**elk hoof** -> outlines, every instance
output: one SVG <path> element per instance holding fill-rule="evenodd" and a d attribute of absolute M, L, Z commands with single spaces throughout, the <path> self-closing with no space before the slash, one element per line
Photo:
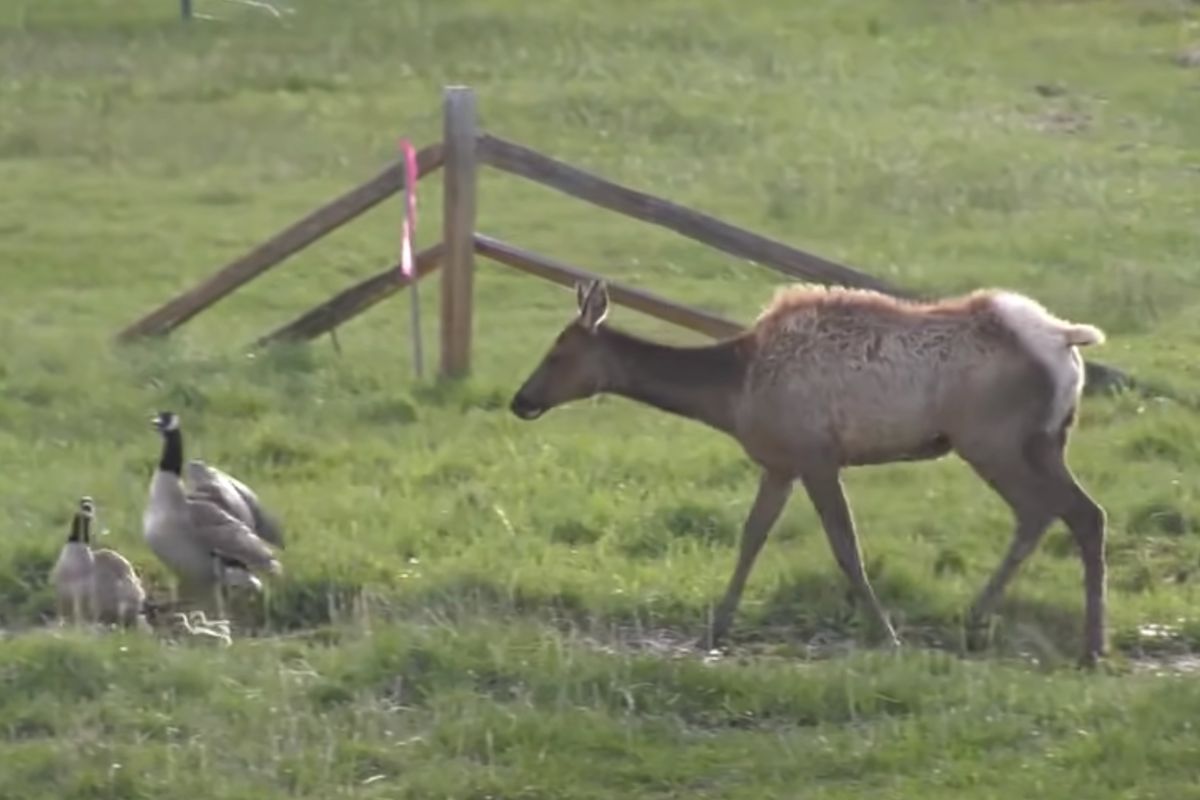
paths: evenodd
<path fill-rule="evenodd" d="M 992 644 L 993 634 L 993 628 L 988 619 L 972 615 L 967 620 L 965 624 L 965 644 L 967 652 L 977 652 L 987 649 Z"/>
<path fill-rule="evenodd" d="M 693 647 L 698 650 L 706 653 L 722 649 L 722 645 L 725 635 L 723 631 L 709 630 L 694 641 Z"/>
<path fill-rule="evenodd" d="M 1089 671 L 1095 671 L 1101 662 L 1103 654 L 1091 650 L 1087 650 L 1078 658 L 1077 666 L 1080 670 Z"/>

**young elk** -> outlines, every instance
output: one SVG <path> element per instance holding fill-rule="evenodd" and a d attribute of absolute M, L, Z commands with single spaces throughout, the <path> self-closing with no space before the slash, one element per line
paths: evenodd
<path fill-rule="evenodd" d="M 929 303 L 905 302 L 869 291 L 795 286 L 781 289 L 749 330 L 711 346 L 677 347 L 654 343 L 604 325 L 610 302 L 603 282 L 577 286 L 578 316 L 561 331 L 548 353 L 511 400 L 511 412 L 531 421 L 553 407 L 600 393 L 617 394 L 702 423 L 733 436 L 762 470 L 757 494 L 743 528 L 739 556 L 726 591 L 714 614 L 706 645 L 715 647 L 728 631 L 754 561 L 798 480 L 818 513 L 835 558 L 891 645 L 900 643 L 865 573 L 840 473 L 843 467 L 935 459 L 955 451 L 1011 508 L 1017 526 L 1006 555 L 970 607 L 974 624 L 991 615 L 1010 580 L 1056 518 L 1067 523 L 1081 551 L 1086 601 L 1082 663 L 1092 665 L 1105 650 L 1105 512 L 1079 485 L 1065 461 L 1065 450 L 1083 384 L 1083 365 L 1077 347 L 1104 342 L 1104 333 L 1094 326 L 1064 322 L 1024 295 L 985 289 L 966 296 Z"/>

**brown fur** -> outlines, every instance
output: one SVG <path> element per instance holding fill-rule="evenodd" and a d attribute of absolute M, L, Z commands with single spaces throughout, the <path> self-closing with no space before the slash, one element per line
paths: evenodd
<path fill-rule="evenodd" d="M 714 615 L 709 645 L 717 642 L 728 628 L 755 558 L 798 481 L 819 513 L 836 560 L 890 642 L 899 641 L 865 574 L 849 507 L 841 487 L 840 470 L 850 466 L 933 459 L 955 451 L 1011 506 L 1017 524 L 1012 546 L 971 609 L 976 620 L 990 615 L 1008 582 L 1055 518 L 1064 518 L 1080 545 L 1085 567 L 1086 602 L 1084 660 L 1093 661 L 1104 648 L 1104 513 L 1077 484 L 1065 462 L 1064 450 L 1075 415 L 1083 372 L 1073 344 L 1103 341 L 1100 330 L 1058 320 L 1028 298 L 988 289 L 941 301 L 916 303 L 861 290 L 790 287 L 779 292 L 748 332 L 709 347 L 670 347 L 603 326 L 609 306 L 603 284 L 578 287 L 579 317 L 563 330 L 542 362 L 513 397 L 512 412 L 528 420 L 556 406 L 601 392 L 617 394 L 704 423 L 734 437 L 763 471 L 756 499 L 743 530 L 741 554 L 725 595 Z"/>
<path fill-rule="evenodd" d="M 933 314 L 968 315 L 986 309 L 989 298 L 995 294 L 995 290 L 977 290 L 962 296 L 926 301 L 914 301 L 892 297 L 872 290 L 802 284 L 794 284 L 779 288 L 756 321 L 755 327 L 761 329 L 798 311 L 826 308 L 852 309 L 901 316 L 917 316 Z"/>

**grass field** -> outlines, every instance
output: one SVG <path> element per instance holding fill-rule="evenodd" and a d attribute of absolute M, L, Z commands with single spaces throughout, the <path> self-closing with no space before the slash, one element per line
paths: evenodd
<path fill-rule="evenodd" d="M 1200 5 L 1182 2 L 754 2 L 725 0 L 519 4 L 494 0 L 294 0 L 282 20 L 237 3 L 197 0 L 197 10 L 220 18 L 182 26 L 170 0 L 0 0 L 0 629 L 0 794 L 24 798 L 360 797 L 467 798 L 734 797 L 1199 797 L 1200 684 L 1174 666 L 1199 645 L 1200 403 L 1200 72 L 1174 59 L 1200 42 Z M 734 444 L 701 427 L 615 398 L 587 401 L 524 424 L 507 412 L 507 399 L 575 308 L 572 294 L 484 261 L 479 263 L 474 376 L 453 386 L 413 383 L 406 295 L 378 307 L 340 331 L 340 356 L 328 340 L 247 357 L 245 343 L 395 258 L 400 205 L 393 200 L 292 259 L 161 342 L 114 348 L 117 329 L 387 163 L 401 134 L 422 145 L 440 137 L 442 86 L 473 85 L 484 127 L 576 164 L 921 290 L 954 292 L 992 283 L 1031 293 L 1061 315 L 1104 327 L 1110 342 L 1088 355 L 1134 373 L 1157 393 L 1087 398 L 1069 456 L 1078 476 L 1109 513 L 1111 661 L 1098 675 L 1075 672 L 1082 604 L 1080 563 L 1066 529 L 1056 526 L 1011 588 L 991 651 L 965 659 L 958 651 L 960 615 L 1009 542 L 1009 512 L 958 460 L 857 470 L 845 477 L 873 580 L 909 646 L 896 656 L 871 648 L 809 505 L 798 494 L 767 545 L 740 608 L 731 654 L 712 659 L 684 650 L 725 586 L 756 475 Z M 108 537 L 160 592 L 167 576 L 140 540 L 141 512 L 159 444 L 148 417 L 162 407 L 181 413 L 190 451 L 250 481 L 289 526 L 284 578 L 271 586 L 266 631 L 222 649 L 143 636 L 45 630 L 52 603 L 45 581 L 79 494 L 95 496 Z M 479 230 L 742 320 L 750 320 L 779 282 L 774 273 L 489 171 L 480 181 Z M 422 183 L 419 244 L 439 235 L 439 182 Z M 696 340 L 619 307 L 612 323 L 677 342 Z M 423 284 L 428 360 L 435 359 L 437 280 Z"/>

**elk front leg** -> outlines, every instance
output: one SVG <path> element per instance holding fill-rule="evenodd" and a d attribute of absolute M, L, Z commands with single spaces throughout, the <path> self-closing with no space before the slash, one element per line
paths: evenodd
<path fill-rule="evenodd" d="M 866 602 L 871 615 L 882 631 L 889 645 L 898 647 L 900 642 L 866 575 L 851 513 L 843 491 L 837 470 L 819 470 L 802 476 L 802 481 L 809 496 L 820 517 L 825 532 L 836 560 L 859 597 Z"/>
<path fill-rule="evenodd" d="M 716 647 L 727 633 L 740 600 L 753 564 L 765 541 L 770 530 L 778 519 L 792 492 L 793 481 L 792 477 L 777 474 L 767 471 L 761 477 L 755 500 L 743 527 L 738 560 L 724 595 L 715 611 L 706 644 L 708 648 Z"/>

